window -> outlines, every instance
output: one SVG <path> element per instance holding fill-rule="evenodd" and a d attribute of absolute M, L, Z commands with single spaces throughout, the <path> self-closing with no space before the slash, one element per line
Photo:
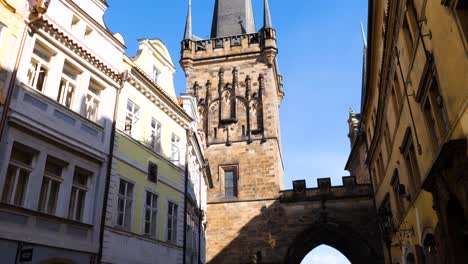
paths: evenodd
<path fill-rule="evenodd" d="M 104 87 L 98 84 L 95 80 L 91 79 L 88 89 L 86 100 L 86 106 L 84 116 L 88 119 L 95 122 L 97 121 L 98 117 L 100 101 L 101 101 L 100 96 L 102 90 L 104 90 Z"/>
<path fill-rule="evenodd" d="M 229 169 L 224 170 L 224 181 L 225 197 L 230 198 L 237 197 L 237 175 L 236 170 L 232 168 L 227 168 Z"/>
<path fill-rule="evenodd" d="M 125 129 L 124 127 L 125 132 L 129 133 L 130 134 L 135 133 L 136 127 L 137 122 L 138 124 L 139 118 L 139 114 L 140 108 L 134 103 L 130 100 L 128 100 L 127 103 L 126 117 L 125 124 Z"/>
<path fill-rule="evenodd" d="M 417 189 L 421 183 L 420 173 L 417 161 L 416 152 L 413 142 L 412 136 L 410 128 L 408 128 L 405 134 L 402 145 L 400 148 L 402 154 L 404 158 L 408 176 L 411 182 L 410 186 L 412 187 L 411 193 L 413 197 Z"/>
<path fill-rule="evenodd" d="M 391 95 L 393 107 L 394 107 L 395 115 L 397 118 L 398 120 L 401 109 L 401 108 L 403 104 L 403 98 L 399 81 L 396 73 L 395 73 L 393 85 L 391 91 Z"/>
<path fill-rule="evenodd" d="M 167 241 L 175 243 L 177 242 L 177 217 L 178 205 L 168 201 L 167 225 Z"/>
<path fill-rule="evenodd" d="M 428 93 L 423 103 L 423 110 L 428 130 L 432 139 L 434 150 L 436 150 L 439 144 L 443 139 L 445 135 L 448 130 L 448 122 L 447 117 L 444 106 L 443 99 L 439 92 L 438 83 L 434 75 L 430 81 Z"/>
<path fill-rule="evenodd" d="M 63 181 L 62 177 L 66 166 L 65 162 L 59 160 L 50 156 L 48 156 L 46 161 L 42 184 L 40 193 L 38 210 L 45 213 L 55 215 L 58 201 L 58 197 L 60 189 L 60 186 Z"/>
<path fill-rule="evenodd" d="M 392 151 L 392 144 L 390 136 L 388 121 L 386 121 L 385 124 L 385 128 L 384 135 L 385 141 L 387 152 L 388 161 L 391 157 Z"/>
<path fill-rule="evenodd" d="M 10 160 L 8 166 L 7 172 L 2 194 L 2 202 L 18 206 L 24 206 L 24 202 L 28 184 L 30 174 L 33 168 L 32 168 L 34 156 L 33 152 L 25 147 L 17 143 L 15 143 L 12 148 Z"/>
<path fill-rule="evenodd" d="M 92 177 L 93 173 L 83 169 L 76 167 L 74 173 L 72 189 L 71 194 L 68 214 L 68 218 L 78 221 L 83 221 L 83 215 L 85 207 L 86 201 L 86 195 L 88 191 L 88 183 L 90 178 Z"/>
<path fill-rule="evenodd" d="M 159 82 L 158 81 L 160 75 L 160 72 L 155 65 L 153 68 L 152 74 L 152 78 L 155 82 Z"/>
<path fill-rule="evenodd" d="M 146 194 L 145 212 L 144 223 L 144 234 L 152 237 L 156 237 L 157 223 L 158 198 L 158 196 L 152 193 L 147 191 Z"/>
<path fill-rule="evenodd" d="M 180 161 L 180 138 L 176 135 L 173 132 L 171 139 L 171 160 L 175 162 L 176 161 Z"/>
<path fill-rule="evenodd" d="M 152 118 L 151 123 L 150 142 L 151 146 L 155 152 L 160 153 L 161 153 L 161 123 L 156 120 L 157 119 Z"/>
<path fill-rule="evenodd" d="M 158 168 L 157 164 L 153 163 L 154 162 L 149 162 L 148 165 L 148 180 L 155 183 L 157 182 L 157 178 Z"/>
<path fill-rule="evenodd" d="M 71 108 L 73 100 L 73 98 L 77 85 L 76 85 L 80 71 L 75 67 L 66 61 L 63 68 L 61 80 L 58 94 L 57 99 L 58 102 L 68 108 Z"/>
<path fill-rule="evenodd" d="M 406 47 L 408 52 L 408 56 L 412 55 L 413 48 L 415 45 L 416 37 L 418 33 L 417 16 L 416 10 L 414 6 L 413 0 L 409 0 L 408 2 L 407 0 L 407 9 L 404 18 L 403 25 L 403 29 L 405 36 Z"/>
<path fill-rule="evenodd" d="M 120 179 L 119 187 L 118 200 L 117 225 L 126 229 L 130 229 L 132 210 L 132 205 L 133 191 L 134 185 L 122 179 Z"/>
<path fill-rule="evenodd" d="M 49 65 L 52 59 L 53 55 L 42 43 L 37 42 L 34 48 L 31 60 L 27 74 L 27 84 L 31 87 L 43 93 L 45 86 L 47 79 Z"/>

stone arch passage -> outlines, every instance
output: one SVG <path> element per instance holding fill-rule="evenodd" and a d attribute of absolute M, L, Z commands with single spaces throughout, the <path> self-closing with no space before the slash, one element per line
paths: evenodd
<path fill-rule="evenodd" d="M 300 264 L 307 254 L 320 245 L 326 245 L 334 248 L 339 251 L 352 263 L 374 263 L 379 257 L 368 244 L 368 243 L 350 228 L 341 225 L 331 224 L 316 225 L 297 236 L 289 248 L 284 263 L 287 264 Z"/>

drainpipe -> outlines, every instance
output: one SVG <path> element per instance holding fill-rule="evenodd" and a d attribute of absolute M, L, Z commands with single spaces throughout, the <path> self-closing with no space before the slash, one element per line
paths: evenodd
<path fill-rule="evenodd" d="M 186 248 L 187 238 L 187 234 L 186 230 L 187 226 L 187 215 L 188 209 L 187 211 L 188 197 L 188 183 L 189 173 L 188 171 L 189 145 L 190 136 L 191 134 L 189 129 L 186 129 L 186 142 L 187 140 L 186 147 L 185 169 L 184 198 L 184 223 L 183 244 L 183 264 L 187 263 L 186 262 L 186 254 L 187 246 Z"/>
<path fill-rule="evenodd" d="M 6 126 L 8 114 L 10 107 L 13 94 L 16 83 L 17 74 L 22 57 L 24 49 L 26 43 L 26 39 L 29 30 L 32 25 L 42 19 L 44 13 L 46 13 L 49 5 L 50 5 L 50 0 L 48 1 L 39 0 L 35 6 L 31 6 L 30 15 L 37 15 L 33 19 L 26 23 L 21 39 L 19 48 L 12 74 L 10 78 L 10 82 L 8 88 L 2 113 L 0 119 L 0 143 L 2 140 L 3 134 Z"/>
<path fill-rule="evenodd" d="M 126 71 L 121 74 L 121 82 L 119 87 L 116 92 L 115 103 L 113 117 L 112 128 L 110 138 L 110 143 L 108 155 L 108 162 L 107 167 L 105 188 L 103 204 L 101 216 L 100 231 L 99 242 L 98 263 L 102 263 L 103 249 L 104 231 L 107 208 L 109 193 L 110 184 L 112 169 L 112 162 L 114 155 L 114 151 L 116 128 L 116 122 L 117 118 L 118 108 L 120 93 L 123 88 L 128 76 L 128 72 Z"/>
<path fill-rule="evenodd" d="M 200 170 L 199 175 L 199 190 L 198 205 L 198 226 L 199 224 L 198 231 L 198 263 L 201 264 L 201 236 L 202 228 L 201 230 L 202 221 L 202 217 L 201 198 L 202 173 L 205 173 L 205 170 Z"/>

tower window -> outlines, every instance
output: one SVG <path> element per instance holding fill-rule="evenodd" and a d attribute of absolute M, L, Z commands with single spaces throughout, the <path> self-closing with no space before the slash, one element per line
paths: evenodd
<path fill-rule="evenodd" d="M 224 175 L 224 185 L 225 197 L 228 198 L 234 198 L 238 196 L 238 167 L 236 166 L 230 166 L 222 168 L 222 171 Z"/>

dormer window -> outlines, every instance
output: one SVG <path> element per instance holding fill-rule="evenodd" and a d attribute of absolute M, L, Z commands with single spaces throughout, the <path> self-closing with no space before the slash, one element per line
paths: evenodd
<path fill-rule="evenodd" d="M 152 79 L 156 82 L 158 82 L 159 75 L 162 73 L 155 67 L 153 67 L 152 75 Z"/>

